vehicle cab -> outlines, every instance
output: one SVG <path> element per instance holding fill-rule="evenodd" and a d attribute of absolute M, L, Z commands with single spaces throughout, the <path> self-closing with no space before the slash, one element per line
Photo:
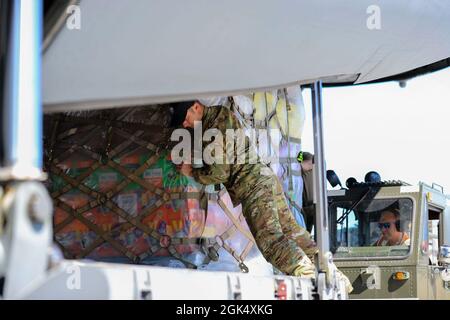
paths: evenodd
<path fill-rule="evenodd" d="M 447 262 L 450 226 L 450 215 L 449 200 L 443 192 L 443 188 L 435 184 L 431 186 L 421 182 L 418 186 L 412 186 L 400 181 L 382 181 L 358 183 L 349 179 L 346 189 L 328 191 L 328 205 L 330 229 L 330 243 L 336 265 L 348 276 L 354 288 L 349 298 L 364 299 L 450 299 L 450 291 Z"/>

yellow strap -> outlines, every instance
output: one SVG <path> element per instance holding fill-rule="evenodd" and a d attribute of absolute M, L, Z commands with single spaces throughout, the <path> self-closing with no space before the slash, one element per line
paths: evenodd
<path fill-rule="evenodd" d="M 233 223 L 240 232 L 247 238 L 252 241 L 254 239 L 251 233 L 244 229 L 239 221 L 239 220 L 236 219 L 233 214 L 228 208 L 224 202 L 219 198 L 218 201 L 219 206 L 221 207 L 228 217 Z"/>
<path fill-rule="evenodd" d="M 247 245 L 246 246 L 240 256 L 240 258 L 243 262 L 251 250 L 253 246 L 255 243 L 252 241 L 248 241 Z"/>

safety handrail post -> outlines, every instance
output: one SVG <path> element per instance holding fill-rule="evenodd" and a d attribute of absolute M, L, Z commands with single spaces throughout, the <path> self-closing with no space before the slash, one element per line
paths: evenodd
<path fill-rule="evenodd" d="M 41 52 L 43 20 L 42 0 L 18 0 L 12 1 L 11 15 L 8 37 L 6 62 L 5 89 L 2 114 L 2 143 L 4 151 L 0 172 L 0 180 L 25 180 L 42 178 L 42 159 L 43 155 L 42 126 L 41 71 Z"/>
<path fill-rule="evenodd" d="M 327 262 L 324 257 L 325 253 L 329 252 L 329 240 L 328 217 L 327 189 L 326 170 L 324 150 L 323 124 L 322 109 L 322 81 L 317 81 L 312 84 L 311 89 L 312 104 L 313 126 L 314 152 L 314 199 L 316 212 L 315 217 L 316 221 L 315 226 L 316 226 L 315 231 L 317 239 L 317 243 L 320 253 L 318 259 L 318 263 L 320 270 L 326 270 Z"/>

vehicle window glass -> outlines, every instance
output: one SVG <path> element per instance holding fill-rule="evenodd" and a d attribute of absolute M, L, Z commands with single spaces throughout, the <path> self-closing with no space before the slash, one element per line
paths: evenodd
<path fill-rule="evenodd" d="M 413 210 L 413 203 L 411 199 L 405 198 L 406 199 L 399 198 L 395 199 L 380 199 L 359 201 L 359 203 L 352 201 L 333 202 L 330 206 L 330 236 L 332 248 L 335 253 L 335 258 L 355 257 L 386 256 L 402 256 L 407 255 L 409 251 L 411 232 L 411 226 Z"/>

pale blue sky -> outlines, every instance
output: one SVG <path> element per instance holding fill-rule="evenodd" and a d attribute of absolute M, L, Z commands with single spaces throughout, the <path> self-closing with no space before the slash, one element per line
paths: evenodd
<path fill-rule="evenodd" d="M 406 88 L 400 88 L 397 82 L 393 82 L 336 88 L 324 88 L 323 93 L 324 127 L 325 133 L 325 153 L 328 169 L 334 169 L 341 179 L 342 184 L 351 175 L 361 182 L 366 172 L 373 170 L 379 172 L 383 180 L 399 179 L 414 185 L 420 181 L 430 184 L 434 182 L 444 186 L 445 194 L 450 194 L 450 67 L 437 72 L 414 78 L 407 82 Z M 304 90 L 304 97 L 307 116 L 303 136 L 303 150 L 311 150 L 313 146 L 312 137 L 311 103 L 309 90 Z"/>

